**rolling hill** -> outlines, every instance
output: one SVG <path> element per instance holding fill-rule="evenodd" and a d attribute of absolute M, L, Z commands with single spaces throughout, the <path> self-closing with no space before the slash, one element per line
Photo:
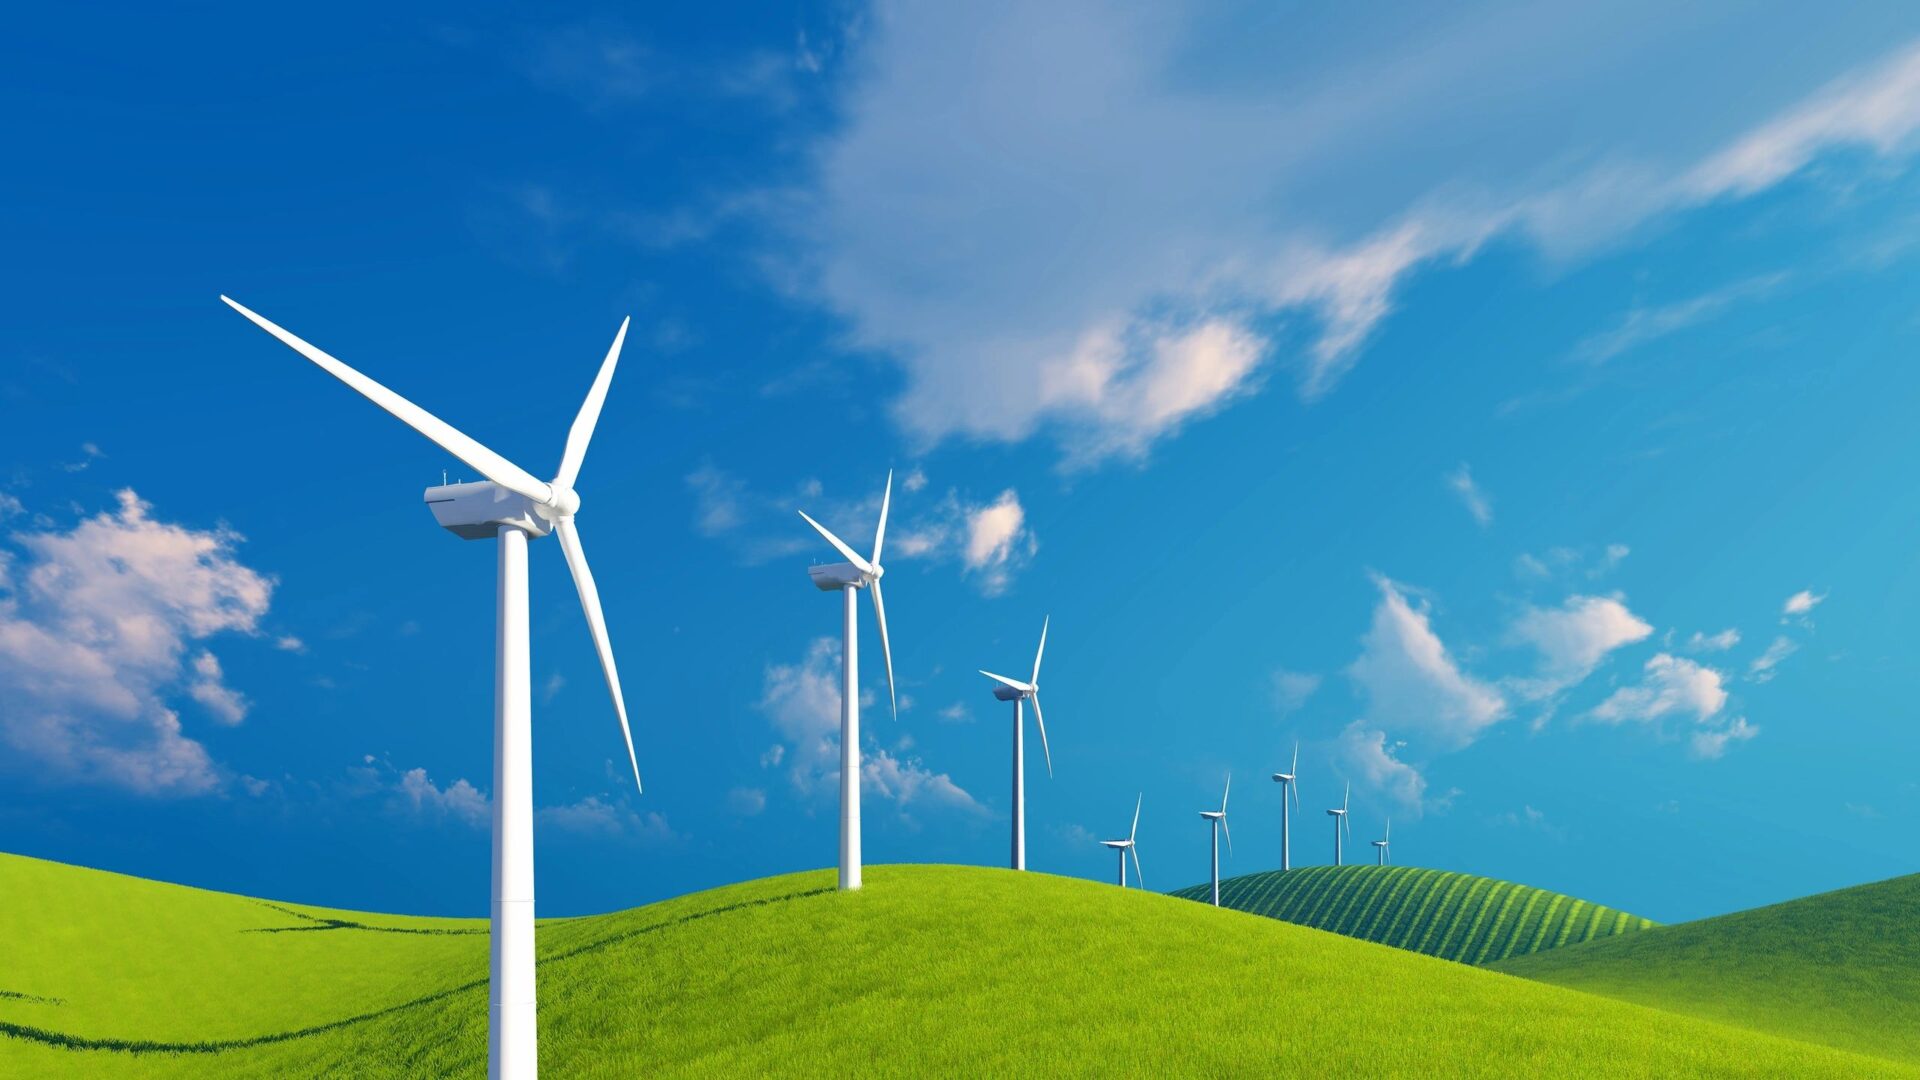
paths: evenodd
<path fill-rule="evenodd" d="M 1221 881 L 1221 906 L 1452 960 L 1480 964 L 1613 935 L 1628 934 L 1656 926 L 1652 921 L 1568 896 L 1475 875 L 1411 867 L 1347 866 L 1312 866 L 1240 876 Z M 1208 901 L 1211 887 L 1205 884 L 1172 893 L 1181 898 Z"/>
<path fill-rule="evenodd" d="M 1920 1063 L 1920 934 L 1914 929 L 1920 914 L 1920 874 L 1506 961 L 1496 967 L 1518 975 L 1748 1027 Z"/>
<path fill-rule="evenodd" d="M 831 870 L 764 879 L 607 915 L 543 922 L 539 928 L 542 1068 L 550 1076 L 806 1074 L 1241 1074 L 1460 1076 L 1920 1076 L 1920 1068 L 1726 1026 L 1260 918 L 1076 879 L 965 867 L 871 867 L 864 891 L 835 893 Z M 479 921 L 365 915 L 253 900 L 17 857 L 0 858 L 0 1076 L 470 1076 L 485 1063 L 487 938 Z"/>

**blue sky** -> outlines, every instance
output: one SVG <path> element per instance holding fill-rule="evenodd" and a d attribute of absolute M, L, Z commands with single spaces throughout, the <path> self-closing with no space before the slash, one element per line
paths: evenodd
<path fill-rule="evenodd" d="M 1330 858 L 1324 809 L 1350 780 L 1359 842 L 1393 818 L 1397 858 L 1559 888 L 1662 920 L 1695 917 L 1911 871 L 1919 742 L 1904 660 L 1920 595 L 1913 491 L 1920 14 L 1895 4 L 1806 16 L 1785 6 L 1326 9 L 1168 5 L 1151 16 L 1094 3 L 954 9 L 839 6 L 567 17 L 478 8 L 407 17 L 30 12 L 12 22 L 0 75 L 10 167 L 0 173 L 8 333 L 0 355 L 0 829 L 5 849 L 215 887 L 345 906 L 481 915 L 487 901 L 493 549 L 437 530 L 418 493 L 464 468 L 219 305 L 227 292 L 544 475 L 620 318 L 635 324 L 581 481 L 581 521 L 626 681 L 646 795 L 623 788 L 620 738 L 555 544 L 532 552 L 539 900 L 549 915 L 606 909 L 834 859 L 837 609 L 802 572 L 828 553 L 793 511 L 866 536 L 888 468 L 897 475 L 887 585 L 902 713 L 866 712 L 868 861 L 1002 862 L 1008 826 L 1009 716 L 975 668 L 1019 672 L 1050 613 L 1046 698 L 1056 776 L 1029 759 L 1030 863 L 1102 879 L 1137 792 L 1147 884 L 1169 889 L 1205 879 L 1205 810 L 1234 771 L 1235 873 L 1277 862 L 1276 770 L 1301 741 L 1300 861 Z M 885 696 L 867 620 L 865 686 Z"/>

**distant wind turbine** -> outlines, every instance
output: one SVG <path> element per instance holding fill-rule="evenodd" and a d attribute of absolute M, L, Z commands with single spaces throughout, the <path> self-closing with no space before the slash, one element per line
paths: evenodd
<path fill-rule="evenodd" d="M 1213 906 L 1220 907 L 1219 882 L 1219 843 L 1222 830 L 1226 831 L 1229 854 L 1232 854 L 1230 831 L 1226 822 L 1226 812 L 1232 774 L 1228 773 L 1220 811 L 1204 811 L 1199 814 L 1211 823 L 1212 835 L 1211 854 L 1212 880 L 1211 901 Z"/>
<path fill-rule="evenodd" d="M 1335 843 L 1335 866 L 1343 865 L 1343 829 L 1350 834 L 1350 825 L 1347 819 L 1350 796 L 1350 784 L 1348 784 L 1343 799 L 1343 806 L 1338 809 L 1330 809 L 1325 812 L 1335 819 L 1334 825 Z"/>
<path fill-rule="evenodd" d="M 1391 861 L 1389 852 L 1391 824 L 1390 818 L 1386 820 L 1385 834 L 1382 839 L 1370 842 L 1376 847 L 1378 856 L 1378 865 L 1383 866 L 1388 865 Z"/>
<path fill-rule="evenodd" d="M 603 404 L 629 325 L 624 320 L 570 429 L 556 477 L 545 483 L 400 395 L 229 298 L 221 297 L 230 307 L 488 479 L 427 488 L 424 497 L 440 525 L 465 540 L 498 540 L 491 909 L 489 1076 L 518 1078 L 535 1076 L 537 1067 L 530 669 L 526 546 L 528 539 L 556 535 L 577 590 L 619 721 L 638 788 L 640 781 L 622 692 L 596 587 L 573 522 L 581 501 L 573 488 Z"/>
<path fill-rule="evenodd" d="M 1288 772 L 1273 774 L 1272 779 L 1283 786 L 1282 827 L 1282 870 L 1290 870 L 1290 808 L 1287 799 L 1291 796 L 1293 808 L 1297 809 L 1299 804 L 1296 781 L 1297 773 L 1298 743 L 1297 740 L 1293 752 L 1293 762 Z"/>
<path fill-rule="evenodd" d="M 891 707 L 897 720 L 897 702 L 881 584 L 884 573 L 881 556 L 890 502 L 891 474 L 889 470 L 870 560 L 863 557 L 803 511 L 799 515 L 849 561 L 809 567 L 809 576 L 821 591 L 840 591 L 843 601 L 842 703 L 840 788 L 841 794 L 839 870 L 838 887 L 844 891 L 861 887 L 862 860 L 861 851 L 858 657 L 856 592 L 870 587 L 887 676 Z"/>
<path fill-rule="evenodd" d="M 1127 853 L 1132 852 L 1136 873 L 1140 887 L 1144 889 L 1144 876 L 1140 868 L 1135 841 L 1142 799 L 1137 795 L 1136 810 L 1129 836 L 1126 840 L 1117 840 L 1101 841 L 1102 845 L 1116 850 L 1119 857 L 1119 871 L 1118 884 L 1124 889 L 1127 883 L 1126 872 Z"/>
<path fill-rule="evenodd" d="M 981 669 L 981 673 L 999 684 L 993 690 L 995 698 L 1014 703 L 1013 734 L 1013 811 L 1011 865 L 1016 870 L 1026 870 L 1024 775 L 1024 735 L 1023 702 L 1032 700 L 1049 775 L 1052 776 L 1050 756 L 1038 694 L 1038 680 L 1050 618 L 1043 619 L 1043 628 L 1029 681 L 1022 682 Z"/>

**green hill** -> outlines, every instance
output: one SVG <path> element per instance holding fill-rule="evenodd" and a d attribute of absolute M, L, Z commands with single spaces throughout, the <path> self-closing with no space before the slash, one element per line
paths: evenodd
<path fill-rule="evenodd" d="M 1498 968 L 1523 976 L 1753 1028 L 1920 1063 L 1920 874 L 1508 961 Z"/>
<path fill-rule="evenodd" d="M 1167 897 L 1073 879 L 973 867 L 870 867 L 864 891 L 835 893 L 830 870 L 766 879 L 607 915 L 546 922 L 539 927 L 542 1067 L 552 1077 L 805 1074 L 930 1075 L 1247 1074 L 1453 1076 L 1920 1076 L 1920 1069 L 1651 1009 Z M 0 862 L 0 1072 L 3 1076 L 472 1076 L 485 1062 L 487 940 L 476 921 L 368 916 L 258 901 L 3 855 Z"/>
<path fill-rule="evenodd" d="M 1410 867 L 1314 866 L 1235 877 L 1221 881 L 1221 906 L 1452 960 L 1480 964 L 1598 938 L 1640 931 L 1658 925 L 1649 920 L 1561 894 L 1468 874 Z M 1204 884 L 1172 893 L 1181 898 L 1208 901 L 1211 887 Z"/>

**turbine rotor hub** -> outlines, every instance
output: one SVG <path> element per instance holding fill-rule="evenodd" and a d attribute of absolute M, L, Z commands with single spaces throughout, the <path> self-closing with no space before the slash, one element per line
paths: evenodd
<path fill-rule="evenodd" d="M 576 513 L 580 506 L 580 499 L 576 491 L 571 488 L 554 483 L 550 485 L 552 491 L 547 504 L 562 517 L 570 517 Z"/>

